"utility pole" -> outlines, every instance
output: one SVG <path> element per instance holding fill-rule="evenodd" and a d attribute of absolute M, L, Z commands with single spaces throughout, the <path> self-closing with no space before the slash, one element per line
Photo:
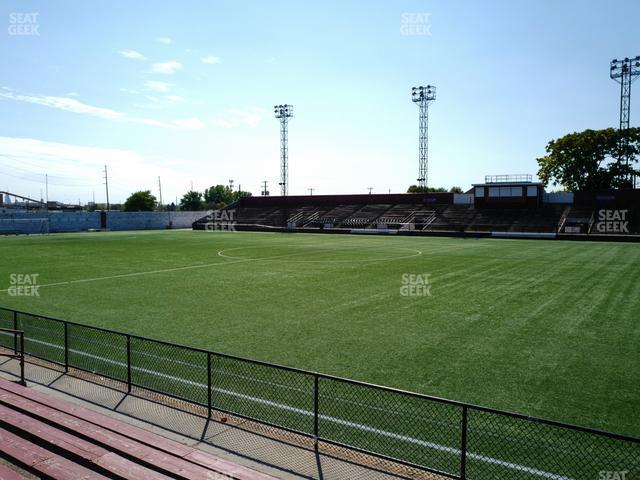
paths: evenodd
<path fill-rule="evenodd" d="M 367 187 L 367 188 L 369 191 L 370 196 L 372 193 L 373 187 Z"/>
<path fill-rule="evenodd" d="M 109 198 L 108 177 L 107 165 L 105 163 L 104 170 L 104 183 L 106 191 L 106 208 L 107 212 L 109 211 L 110 207 Z"/>
<path fill-rule="evenodd" d="M 45 208 L 48 212 L 48 205 L 49 201 L 48 196 L 48 174 L 45 174 L 45 194 L 46 206 Z"/>
<path fill-rule="evenodd" d="M 313 194 L 314 188 L 309 188 L 310 196 L 314 195 Z"/>
<path fill-rule="evenodd" d="M 158 176 L 159 195 L 159 210 L 162 211 L 162 203 L 163 205 L 162 196 L 161 178 L 162 177 Z"/>
<path fill-rule="evenodd" d="M 267 189 L 267 182 L 266 180 L 262 182 L 262 190 L 261 195 L 264 196 L 268 196 L 269 194 L 268 190 Z"/>

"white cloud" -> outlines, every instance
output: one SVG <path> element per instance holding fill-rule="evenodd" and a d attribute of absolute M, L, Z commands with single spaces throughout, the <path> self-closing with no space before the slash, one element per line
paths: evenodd
<path fill-rule="evenodd" d="M 171 88 L 174 85 L 169 83 L 157 81 L 148 81 L 144 83 L 144 86 L 149 89 L 160 92 L 168 92 Z"/>
<path fill-rule="evenodd" d="M 221 62 L 221 58 L 216 56 L 209 56 L 202 58 L 202 63 L 209 64 L 217 64 Z"/>
<path fill-rule="evenodd" d="M 215 123 L 219 126 L 225 128 L 234 128 L 243 125 L 254 127 L 260 123 L 264 117 L 265 109 L 255 108 L 250 111 L 245 111 L 234 109 L 229 109 L 228 111 L 229 115 L 225 118 L 219 118 Z"/>
<path fill-rule="evenodd" d="M 255 109 L 252 111 L 243 111 L 232 109 L 228 112 L 240 118 L 241 122 L 245 124 L 254 127 L 262 120 L 264 112 L 262 109 Z"/>
<path fill-rule="evenodd" d="M 63 110 L 75 113 L 88 115 L 108 120 L 141 124 L 163 128 L 172 129 L 185 130 L 200 129 L 205 127 L 205 123 L 196 118 L 182 119 L 166 121 L 141 117 L 135 117 L 123 112 L 116 111 L 111 109 L 86 104 L 72 98 L 38 95 L 25 95 L 8 92 L 0 92 L 0 99 L 4 98 L 12 100 L 40 105 Z"/>
<path fill-rule="evenodd" d="M 168 45 L 173 43 L 172 39 L 168 37 L 157 37 L 156 40 L 157 42 L 162 43 Z"/>
<path fill-rule="evenodd" d="M 3 154 L 1 167 L 10 171 L 13 164 L 20 169 L 22 178 L 13 180 L 12 184 L 17 191 L 29 195 L 39 196 L 39 192 L 42 187 L 42 172 L 49 172 L 49 198 L 61 201 L 76 202 L 79 197 L 84 202 L 91 200 L 93 189 L 97 202 L 105 202 L 105 197 L 101 177 L 104 165 L 108 165 L 109 173 L 109 185 L 112 203 L 123 201 L 133 191 L 149 189 L 155 192 L 158 176 L 162 176 L 162 185 L 165 198 L 172 202 L 175 195 L 180 195 L 185 191 L 190 180 L 195 179 L 200 167 L 197 160 L 166 157 L 162 155 L 144 156 L 133 150 L 51 142 L 30 138 L 4 137 L 0 136 L 0 150 Z"/>
<path fill-rule="evenodd" d="M 176 61 L 170 61 L 166 62 L 153 64 L 152 68 L 152 72 L 156 73 L 167 74 L 174 74 L 178 70 L 182 69 L 182 64 Z"/>
<path fill-rule="evenodd" d="M 76 92 L 67 92 L 65 95 L 65 96 L 70 97 L 76 97 L 80 95 Z"/>
<path fill-rule="evenodd" d="M 14 93 L 8 93 L 0 92 L 0 98 L 4 98 L 22 102 L 31 103 L 81 114 L 85 114 L 105 119 L 113 120 L 122 119 L 127 115 L 107 108 L 98 107 L 86 104 L 72 98 L 40 95 L 25 95 Z"/>
<path fill-rule="evenodd" d="M 180 100 L 180 97 L 174 95 L 170 95 L 166 97 L 169 101 L 174 102 L 176 102 Z"/>
<path fill-rule="evenodd" d="M 177 126 L 187 129 L 200 129 L 205 127 L 205 124 L 200 120 L 196 118 L 192 118 L 188 119 L 178 120 L 172 122 Z"/>
<path fill-rule="evenodd" d="M 127 58 L 135 60 L 147 60 L 147 59 L 144 55 L 139 52 L 133 50 L 127 49 L 119 51 L 121 55 Z"/>

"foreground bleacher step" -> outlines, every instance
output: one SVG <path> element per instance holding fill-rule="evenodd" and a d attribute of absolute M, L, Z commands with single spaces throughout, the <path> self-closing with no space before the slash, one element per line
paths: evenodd
<path fill-rule="evenodd" d="M 4 465 L 0 464 L 0 480 L 26 480 L 26 477 Z"/>
<path fill-rule="evenodd" d="M 208 478 L 216 473 L 238 480 L 273 480 L 273 477 L 266 475 L 206 453 L 199 450 L 170 440 L 158 435 L 98 413 L 28 388 L 22 387 L 11 382 L 0 380 L 0 404 L 4 407 L 28 416 L 53 428 L 80 438 L 104 449 L 175 478 L 185 479 Z"/>
<path fill-rule="evenodd" d="M 0 427 L 32 443 L 92 470 L 97 470 L 101 473 L 118 478 L 130 480 L 144 479 L 155 480 L 167 480 L 171 478 L 128 460 L 109 450 L 96 445 L 64 431 L 59 430 L 36 419 L 4 406 L 0 406 Z"/>
<path fill-rule="evenodd" d="M 101 480 L 109 478 L 51 452 L 16 435 L 0 428 L 0 451 L 2 456 L 19 466 L 43 479 L 60 480 Z"/>

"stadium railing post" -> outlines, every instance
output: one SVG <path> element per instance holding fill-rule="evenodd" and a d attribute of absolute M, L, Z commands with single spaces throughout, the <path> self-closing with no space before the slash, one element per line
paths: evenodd
<path fill-rule="evenodd" d="M 127 334 L 126 337 L 127 364 L 127 393 L 131 393 L 132 386 L 131 363 L 131 336 Z"/>
<path fill-rule="evenodd" d="M 18 313 L 14 309 L 13 314 L 13 330 L 18 330 Z M 18 349 L 18 339 L 17 335 L 14 335 L 14 355 L 17 355 Z"/>
<path fill-rule="evenodd" d="M 211 352 L 207 352 L 207 373 L 208 377 L 207 384 L 208 414 L 208 418 L 212 418 L 212 356 Z"/>
<path fill-rule="evenodd" d="M 64 327 L 64 361 L 65 373 L 68 373 L 69 369 L 69 356 L 68 335 L 68 324 L 69 323 L 65 322 L 63 323 Z"/>
<path fill-rule="evenodd" d="M 317 455 L 318 451 L 319 425 L 319 375 L 314 373 L 314 424 L 313 428 L 314 444 L 314 448 Z"/>
<path fill-rule="evenodd" d="M 20 348 L 21 352 L 20 359 L 20 385 L 26 386 L 25 375 L 25 362 L 24 339 L 24 332 L 22 331 L 18 333 L 20 337 Z M 17 338 L 17 335 L 14 337 Z"/>
<path fill-rule="evenodd" d="M 467 405 L 462 405 L 462 417 L 461 424 L 462 422 L 461 441 L 461 454 L 460 477 L 461 480 L 465 480 L 466 476 L 466 468 L 467 446 L 468 415 L 468 409 Z"/>

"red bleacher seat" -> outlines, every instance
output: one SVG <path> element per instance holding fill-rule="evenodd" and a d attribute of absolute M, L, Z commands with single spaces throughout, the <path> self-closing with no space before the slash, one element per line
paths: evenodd
<path fill-rule="evenodd" d="M 6 458 L 36 475 L 45 474 L 52 478 L 104 478 L 102 474 L 114 475 L 120 478 L 143 479 L 161 479 L 170 478 L 191 479 L 208 478 L 217 474 L 240 480 L 267 480 L 271 477 L 199 450 L 57 398 L 4 380 L 0 380 L 0 450 Z M 41 471 L 40 468 L 52 469 L 51 465 L 73 466 L 73 475 L 67 476 Z"/>

